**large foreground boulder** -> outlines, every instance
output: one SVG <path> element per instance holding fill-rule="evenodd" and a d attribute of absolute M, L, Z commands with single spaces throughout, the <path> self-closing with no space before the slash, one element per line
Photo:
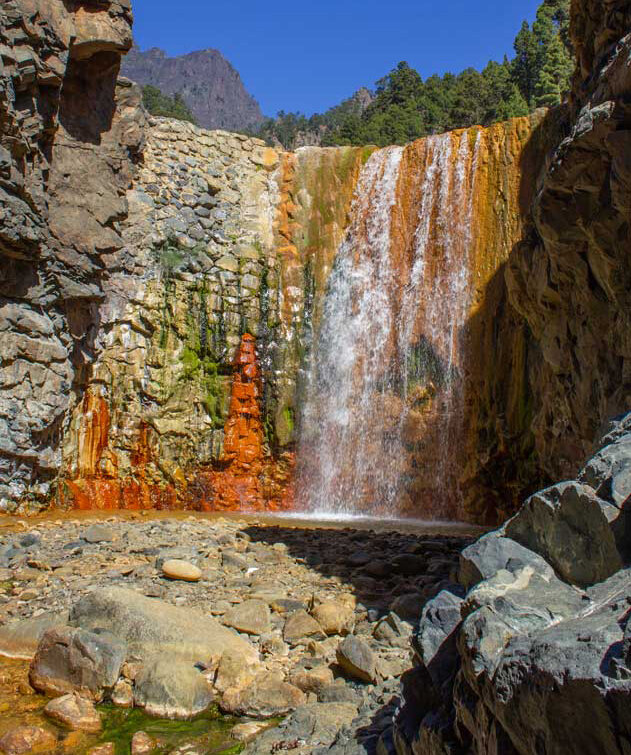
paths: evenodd
<path fill-rule="evenodd" d="M 206 710 L 214 700 L 212 681 L 203 673 L 204 669 L 216 667 L 222 657 L 230 655 L 240 658 L 245 664 L 258 662 L 258 654 L 254 646 L 231 629 L 192 609 L 176 607 L 163 601 L 146 597 L 134 591 L 118 588 L 97 589 L 82 597 L 71 610 L 69 617 L 70 626 L 53 628 L 43 634 L 30 668 L 30 681 L 34 688 L 48 694 L 80 693 L 96 701 L 116 697 L 115 688 L 128 690 L 129 702 L 145 709 L 148 714 L 173 718 L 187 718 Z M 120 677 L 126 660 L 135 668 L 132 692 L 129 681 Z"/>
<path fill-rule="evenodd" d="M 70 624 L 86 629 L 106 629 L 127 643 L 130 654 L 141 659 L 170 656 L 210 665 L 214 661 L 218 661 L 224 651 L 229 650 L 240 653 L 254 661 L 258 656 L 254 646 L 227 627 L 193 609 L 175 606 L 160 600 L 146 597 L 134 591 L 121 588 L 106 588 L 92 591 L 76 603 L 70 614 Z"/>
<path fill-rule="evenodd" d="M 627 421 L 620 421 L 577 480 L 557 484 L 530 497 L 519 512 L 499 530 L 485 535 L 461 553 L 459 585 L 444 591 L 427 603 L 413 641 L 419 666 L 404 679 L 405 703 L 397 717 L 392 737 L 398 753 L 420 755 L 531 755 L 538 752 L 547 755 L 627 755 L 631 750 L 631 630 L 627 625 L 631 600 L 631 574 L 626 516 L 631 489 L 627 470 L 631 470 L 631 414 Z"/>

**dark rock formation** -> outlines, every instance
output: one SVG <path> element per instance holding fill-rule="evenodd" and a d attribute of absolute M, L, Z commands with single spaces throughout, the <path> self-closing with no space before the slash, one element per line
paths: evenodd
<path fill-rule="evenodd" d="M 168 95 L 180 93 L 201 127 L 210 129 L 241 130 L 254 130 L 265 120 L 257 101 L 246 91 L 239 74 L 218 50 L 210 49 L 198 51 L 176 57 L 169 57 L 162 49 L 154 48 L 143 52 L 135 46 L 126 57 L 122 67 L 123 75 L 142 85 L 152 84 Z"/>
<path fill-rule="evenodd" d="M 530 342 L 526 361 L 532 401 L 532 429 L 538 463 L 550 480 L 573 476 L 581 462 L 591 451 L 608 418 L 631 407 L 629 372 L 631 356 L 628 335 L 631 324 L 631 276 L 628 259 L 631 242 L 629 219 L 631 211 L 631 71 L 628 62 L 631 46 L 631 3 L 627 0 L 574 0 L 572 4 L 572 36 L 578 59 L 565 136 L 547 167 L 534 206 L 536 241 L 524 243 L 512 257 L 507 270 L 509 300 L 527 323 Z"/>
<path fill-rule="evenodd" d="M 631 594 L 631 583 L 626 532 L 631 485 L 617 483 L 618 471 L 631 461 L 631 414 L 614 422 L 601 450 L 582 470 L 579 481 L 566 482 L 534 495 L 501 530 L 486 535 L 462 552 L 459 582 L 470 591 L 462 598 L 461 585 L 443 591 L 426 605 L 414 641 L 419 668 L 408 676 L 406 699 L 394 729 L 398 753 L 463 753 L 516 755 L 578 753 L 621 754 L 627 752 L 631 738 L 631 662 L 627 624 Z M 602 491 L 618 490 L 617 500 L 601 498 L 586 481 L 591 480 Z"/>
<path fill-rule="evenodd" d="M 65 0 L 14 0 L 4 3 L 0 15 L 0 269 L 0 327 L 2 343 L 0 375 L 0 501 L 26 493 L 46 495 L 60 464 L 59 442 L 62 420 L 74 394 L 81 393 L 87 368 L 93 357 L 97 327 L 97 307 L 108 254 L 122 245 L 116 224 L 126 213 L 125 191 L 131 181 L 131 164 L 142 143 L 142 111 L 138 109 L 139 92 L 127 82 L 117 82 L 121 54 L 131 46 L 131 8 L 128 0 L 94 3 Z"/>

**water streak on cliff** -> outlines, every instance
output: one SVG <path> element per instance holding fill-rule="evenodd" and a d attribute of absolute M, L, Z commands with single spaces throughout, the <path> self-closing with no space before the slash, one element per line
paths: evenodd
<path fill-rule="evenodd" d="M 481 132 L 463 131 L 429 138 L 407 148 L 389 148 L 375 153 L 366 165 L 358 183 L 349 230 L 339 250 L 324 304 L 324 316 L 311 359 L 310 386 L 302 419 L 299 489 L 303 506 L 328 513 L 414 513 L 426 516 L 454 515 L 458 500 L 457 469 L 452 469 L 453 445 L 462 436 L 464 355 L 460 343 L 469 308 L 473 210 Z M 410 177 L 402 167 L 405 152 L 421 149 L 422 155 L 417 167 L 422 181 L 413 202 L 404 201 Z M 431 461 L 423 475 L 423 484 L 430 496 L 411 499 L 409 482 L 416 479 L 430 447 Z M 413 224 L 412 243 L 406 243 L 401 226 Z"/>

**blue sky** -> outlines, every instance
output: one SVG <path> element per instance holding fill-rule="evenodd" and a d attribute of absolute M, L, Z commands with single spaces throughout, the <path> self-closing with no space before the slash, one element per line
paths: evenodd
<path fill-rule="evenodd" d="M 312 0 L 308 4 L 297 0 L 177 0 L 132 0 L 135 14 L 134 35 L 142 50 L 156 45 L 175 55 L 205 48 L 218 48 L 240 73 L 246 87 L 257 99 L 266 115 L 274 115 L 278 110 L 320 112 L 338 103 L 362 86 L 370 87 L 401 60 L 405 60 L 425 77 L 434 73 L 457 72 L 468 66 L 483 67 L 490 58 L 501 59 L 504 54 L 512 55 L 512 41 L 524 18 L 532 22 L 540 0 Z"/>

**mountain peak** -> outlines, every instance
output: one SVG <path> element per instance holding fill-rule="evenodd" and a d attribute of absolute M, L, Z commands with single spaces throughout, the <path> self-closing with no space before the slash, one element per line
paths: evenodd
<path fill-rule="evenodd" d="M 163 49 L 156 47 L 143 51 L 135 45 L 123 60 L 120 74 L 142 85 L 152 85 L 169 95 L 180 94 L 195 116 L 200 126 L 210 129 L 243 130 L 256 128 L 265 120 L 258 103 L 246 90 L 239 74 L 218 49 L 209 48 L 171 57 Z"/>

